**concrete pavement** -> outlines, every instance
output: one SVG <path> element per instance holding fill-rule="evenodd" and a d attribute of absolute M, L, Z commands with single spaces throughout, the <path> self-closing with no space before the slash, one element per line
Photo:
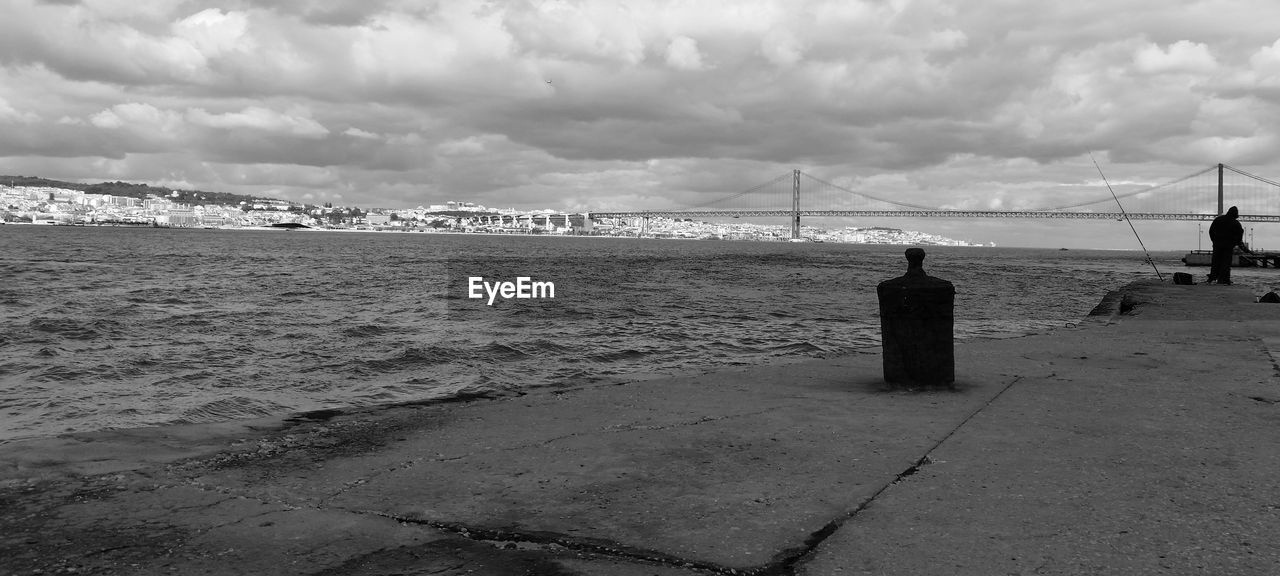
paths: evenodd
<path fill-rule="evenodd" d="M 1280 306 L 1259 304 L 1245 287 L 1147 283 L 1127 287 L 1078 328 L 1014 339 L 959 342 L 956 390 L 907 391 L 882 385 L 879 352 L 630 383 L 532 391 L 524 396 L 349 411 L 294 419 L 104 432 L 0 445 L 0 558 L 0 573 L 207 574 L 1154 574 L 1279 574 L 1280 471 Z"/>

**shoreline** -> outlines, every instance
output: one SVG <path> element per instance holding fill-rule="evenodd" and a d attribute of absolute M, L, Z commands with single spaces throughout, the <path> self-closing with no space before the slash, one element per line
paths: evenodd
<path fill-rule="evenodd" d="M 546 232 L 515 232 L 513 227 L 512 232 L 445 231 L 424 228 L 382 229 L 334 228 L 307 226 L 296 228 L 288 228 L 268 226 L 218 226 L 214 227 L 196 226 L 156 226 L 148 224 L 77 224 L 18 222 L 8 222 L 4 224 L 44 227 L 121 228 L 182 230 L 325 232 L 350 233 L 417 233 L 449 235 L 573 238 L 618 238 L 623 239 L 740 242 L 791 243 L 791 238 L 728 239 L 722 238 L 709 239 L 682 237 L 637 236 L 602 234 L 569 234 Z M 821 243 L 874 246 L 915 246 L 961 248 L 995 248 L 996 246 L 981 244 L 948 244 L 906 243 L 902 244 L 884 243 L 810 241 L 805 240 L 797 243 Z"/>

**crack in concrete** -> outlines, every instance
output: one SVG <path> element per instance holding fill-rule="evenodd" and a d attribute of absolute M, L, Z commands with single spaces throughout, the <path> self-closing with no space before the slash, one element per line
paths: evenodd
<path fill-rule="evenodd" d="M 184 486 L 228 496 L 211 503 L 182 508 L 187 509 L 214 507 L 237 498 L 246 498 L 267 505 L 283 506 L 284 510 L 271 510 L 253 514 L 206 528 L 217 529 L 293 509 L 310 508 L 384 517 L 401 523 L 426 526 L 474 541 L 505 549 L 515 545 L 525 545 L 549 553 L 572 551 L 628 562 L 652 564 L 707 574 L 739 576 L 794 576 L 796 569 L 828 539 L 870 506 L 889 488 L 901 483 L 934 461 L 929 455 L 1024 377 L 1018 374 L 994 396 L 975 410 L 927 450 L 925 454 L 856 506 L 853 510 L 830 521 L 807 537 L 801 545 L 781 550 L 763 565 L 745 568 L 734 568 L 710 562 L 680 557 L 656 550 L 632 546 L 609 540 L 539 531 L 532 532 L 474 527 L 459 523 L 406 517 L 375 510 L 357 510 L 331 506 L 329 500 L 376 477 L 431 461 L 440 462 L 466 459 L 470 455 L 429 457 L 399 462 L 369 477 L 345 483 L 337 492 L 314 505 L 306 505 L 286 499 L 273 501 L 229 486 L 205 483 L 195 478 L 185 478 L 184 482 L 155 484 L 153 489 L 178 488 Z M 623 424 L 601 428 L 592 433 L 576 433 L 500 450 L 517 450 L 535 446 L 543 446 L 579 436 L 646 430 L 667 430 L 733 419 L 753 417 L 778 410 L 774 407 L 741 414 L 700 418 L 660 425 Z M 89 552 L 88 555 L 101 554 L 133 546 L 123 545 Z M 1260 397 L 1250 397 L 1258 401 L 1270 401 Z"/>
<path fill-rule="evenodd" d="M 145 546 L 143 544 L 131 543 L 122 545 L 109 547 L 95 550 L 81 554 L 79 558 L 86 558 L 118 550 Z"/>
<path fill-rule="evenodd" d="M 225 498 L 209 503 L 194 504 L 185 506 L 173 506 L 168 509 L 175 512 L 211 508 L 236 499 L 240 496 L 219 491 L 218 493 L 226 496 Z"/>
<path fill-rule="evenodd" d="M 711 574 L 741 576 L 794 576 L 797 567 L 825 541 L 869 507 L 889 488 L 903 482 L 926 466 L 934 463 L 931 454 L 975 417 L 986 409 L 1015 384 L 1024 378 L 1021 374 L 1012 378 L 999 392 L 967 416 L 926 451 L 922 456 L 867 498 L 851 511 L 829 522 L 808 536 L 801 545 L 781 550 L 768 563 L 752 568 L 734 568 L 712 563 L 684 558 L 653 550 L 629 546 L 616 542 L 550 532 L 531 532 L 473 527 L 459 523 L 406 517 L 375 510 L 347 510 L 351 512 L 380 516 L 408 524 L 424 525 L 471 540 L 499 546 L 514 544 L 532 545 L 548 552 L 565 549 L 633 562 L 650 563 Z M 754 416 L 773 410 L 767 409 L 752 413 L 714 418 L 706 418 L 659 427 L 630 427 L 604 430 L 607 432 L 646 429 L 662 429 L 702 424 L 707 422 L 732 418 Z M 578 435 L 572 434 L 531 445 L 543 445 Z"/>
<path fill-rule="evenodd" d="M 654 550 L 629 546 L 616 542 L 599 539 L 570 536 L 552 532 L 532 532 L 474 527 L 459 523 L 405 517 L 375 510 L 357 511 L 353 512 L 389 518 L 405 524 L 424 525 L 474 541 L 490 544 L 499 547 L 511 544 L 532 545 L 546 552 L 555 552 L 559 549 L 569 550 L 633 562 L 654 564 L 706 573 L 731 576 L 762 576 L 774 573 L 764 569 L 738 569 L 707 562 L 682 558 Z"/>
<path fill-rule="evenodd" d="M 350 490 L 367 484 L 384 475 L 410 469 L 422 463 L 432 463 L 456 461 L 468 458 L 470 454 L 459 456 L 444 456 L 428 457 L 406 460 L 384 469 L 371 472 L 369 476 L 346 482 L 336 491 L 329 494 L 320 500 L 325 504 Z"/>
<path fill-rule="evenodd" d="M 1227 395 L 1233 397 L 1238 397 L 1254 401 L 1260 403 L 1270 405 L 1280 404 L 1280 399 L 1264 396 L 1259 394 L 1255 395 L 1251 395 L 1234 392 L 1228 392 Z"/>
<path fill-rule="evenodd" d="M 977 415 L 984 411 L 1015 384 L 1023 379 L 1023 375 L 1017 375 L 995 395 L 969 415 L 925 452 L 915 463 L 896 475 L 894 479 L 877 490 L 850 512 L 831 521 L 821 529 L 812 533 L 802 546 L 781 552 L 772 563 L 778 565 L 778 572 L 767 572 L 784 576 L 794 576 L 796 568 L 826 540 L 847 523 L 854 520 L 860 513 L 870 507 L 884 492 L 918 472 L 925 466 L 934 463 L 930 455 L 939 447 L 953 436 Z"/>
<path fill-rule="evenodd" d="M 1274 377 L 1280 377 L 1280 340 L 1273 338 L 1257 338 L 1258 342 L 1263 350 L 1271 360 Z"/>
<path fill-rule="evenodd" d="M 264 512 L 242 517 L 225 523 L 208 526 L 205 530 L 215 530 L 242 523 L 253 519 L 280 513 L 288 512 L 288 510 L 270 510 L 265 512 Z"/>

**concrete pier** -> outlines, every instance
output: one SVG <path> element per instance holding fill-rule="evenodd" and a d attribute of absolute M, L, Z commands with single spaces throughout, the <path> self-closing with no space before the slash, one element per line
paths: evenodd
<path fill-rule="evenodd" d="M 955 390 L 901 390 L 884 385 L 878 348 L 865 354 L 624 384 L 532 391 L 522 396 L 316 414 L 291 420 L 110 431 L 0 444 L 0 574 L 512 574 L 653 575 L 732 574 L 1280 574 L 1280 334 L 1280 305 L 1259 304 L 1245 286 L 1133 284 L 1112 295 L 1081 326 L 1029 337 L 957 342 Z"/>

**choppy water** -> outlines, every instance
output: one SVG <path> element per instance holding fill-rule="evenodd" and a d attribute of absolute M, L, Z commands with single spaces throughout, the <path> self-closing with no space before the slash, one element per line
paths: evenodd
<path fill-rule="evenodd" d="M 322 408 L 563 385 L 633 374 L 665 374 L 788 358 L 832 356 L 879 344 L 875 284 L 904 272 L 903 247 L 813 244 L 443 235 L 416 233 L 344 233 L 9 226 L 0 229 L 0 440 L 111 427 L 224 420 Z M 925 270 L 957 285 L 957 337 L 1014 337 L 1078 322 L 1109 289 L 1152 273 L 1139 253 L 971 248 L 930 248 Z M 556 299 L 507 301 L 488 306 L 463 294 L 470 275 L 507 279 L 522 275 L 556 284 Z M 1161 254 L 1162 268 L 1181 269 L 1175 254 Z"/>

